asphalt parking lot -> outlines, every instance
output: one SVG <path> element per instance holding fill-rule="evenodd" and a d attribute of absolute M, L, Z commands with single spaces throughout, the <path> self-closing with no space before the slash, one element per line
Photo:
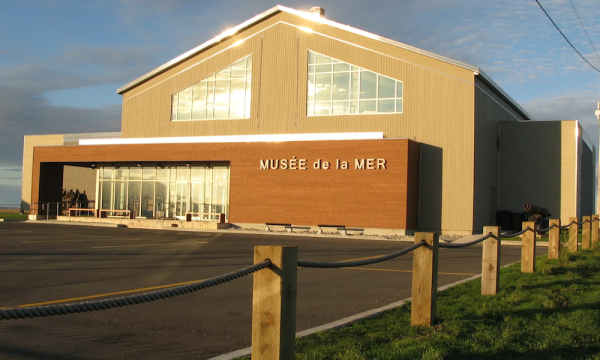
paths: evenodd
<path fill-rule="evenodd" d="M 151 230 L 82 226 L 6 222 L 0 225 L 0 308 L 38 304 L 42 305 L 100 299 L 104 297 L 129 295 L 177 284 L 205 279 L 252 265 L 254 245 L 296 245 L 302 260 L 340 261 L 386 254 L 411 245 L 404 242 L 257 234 Z M 251 341 L 252 275 L 213 288 L 151 303 L 97 312 L 44 318 L 0 321 L 0 359 L 187 359 L 192 358 L 205 359 L 249 346 Z M 303 330 L 410 297 L 412 253 L 393 260 L 361 268 L 343 269 L 298 269 L 297 331 Z M 440 250 L 439 271 L 439 287 L 468 277 L 481 272 L 481 246 Z M 520 247 L 502 246 L 502 265 L 520 260 Z M 546 253 L 546 248 L 537 248 L 538 254 Z"/>

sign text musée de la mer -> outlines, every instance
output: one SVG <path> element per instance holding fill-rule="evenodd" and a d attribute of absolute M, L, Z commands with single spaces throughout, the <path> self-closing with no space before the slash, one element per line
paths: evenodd
<path fill-rule="evenodd" d="M 305 170 L 309 168 L 309 163 L 307 159 L 297 159 L 295 155 L 290 159 L 260 159 L 260 170 Z M 386 159 L 354 159 L 354 169 L 363 170 L 385 170 L 387 163 Z M 325 161 L 321 159 L 318 159 L 312 163 L 312 168 L 317 170 L 340 169 L 349 169 L 349 162 L 338 159 L 334 162 Z"/>

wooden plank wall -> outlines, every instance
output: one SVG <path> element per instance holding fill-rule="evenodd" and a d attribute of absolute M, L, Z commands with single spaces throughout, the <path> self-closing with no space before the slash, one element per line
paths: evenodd
<path fill-rule="evenodd" d="M 280 13 L 213 47 L 125 93 L 123 108 L 123 137 L 142 137 L 294 133 L 349 132 L 383 131 L 387 138 L 406 138 L 443 148 L 442 230 L 469 232 L 473 230 L 474 146 L 474 75 L 472 71 L 401 48 L 285 13 Z M 307 70 L 307 55 L 309 49 L 402 81 L 404 85 L 404 112 L 400 114 L 352 115 L 338 116 L 306 116 Z M 250 119 L 171 122 L 170 117 L 170 95 L 192 84 L 249 54 L 253 54 L 253 68 L 251 114 Z M 309 27 L 313 32 L 302 31 L 298 27 Z M 243 39 L 244 43 L 231 47 L 234 43 Z"/>
<path fill-rule="evenodd" d="M 570 121 L 561 121 L 561 152 L 560 197 L 561 206 L 560 217 L 562 223 L 567 224 L 570 217 L 576 217 L 578 214 L 578 206 L 577 202 L 578 194 L 578 166 L 578 146 L 579 139 L 577 130 L 579 123 L 575 120 Z"/>
<path fill-rule="evenodd" d="M 38 185 L 44 178 L 40 179 L 40 165 L 49 162 L 58 164 L 97 163 L 140 162 L 155 163 L 209 161 L 229 161 L 231 166 L 230 181 L 230 223 L 289 223 L 297 225 L 312 225 L 327 224 L 369 228 L 407 229 L 407 224 L 414 224 L 417 215 L 418 189 L 413 189 L 419 172 L 418 144 L 405 139 L 384 139 L 379 140 L 248 143 L 123 145 L 40 147 L 35 149 L 33 199 L 48 197 Z M 307 170 L 261 170 L 259 160 L 292 158 L 307 160 Z M 370 159 L 386 159 L 385 169 L 371 170 L 355 170 L 355 159 Z M 313 169 L 313 163 L 319 159 L 331 163 L 331 169 Z M 348 162 L 349 170 L 335 169 L 337 159 Z"/>
<path fill-rule="evenodd" d="M 23 158 L 21 206 L 22 206 L 24 210 L 29 210 L 31 201 L 32 183 L 32 174 L 33 158 L 34 146 L 40 146 L 63 145 L 64 141 L 64 135 L 60 134 L 61 135 L 29 135 L 24 137 Z"/>

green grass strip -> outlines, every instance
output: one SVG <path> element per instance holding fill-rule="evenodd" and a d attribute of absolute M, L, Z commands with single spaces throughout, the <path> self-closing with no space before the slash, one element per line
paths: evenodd
<path fill-rule="evenodd" d="M 27 214 L 21 215 L 17 213 L 0 213 L 0 219 L 20 219 L 25 220 L 29 217 L 28 216 Z"/>
<path fill-rule="evenodd" d="M 501 269 L 500 292 L 495 296 L 480 296 L 481 283 L 479 279 L 451 288 L 438 294 L 437 323 L 431 327 L 410 327 L 410 304 L 387 312 L 379 317 L 360 321 L 339 329 L 317 333 L 297 340 L 296 359 L 351 359 L 355 360 L 414 359 L 600 359 L 600 250 L 596 247 L 573 254 L 564 252 L 559 260 L 548 260 L 546 255 L 537 257 L 536 272 L 532 274 L 520 274 L 520 264 Z"/>

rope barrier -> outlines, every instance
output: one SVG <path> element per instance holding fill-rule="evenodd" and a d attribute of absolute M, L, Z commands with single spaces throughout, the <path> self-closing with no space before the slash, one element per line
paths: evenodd
<path fill-rule="evenodd" d="M 135 295 L 94 301 L 60 305 L 5 309 L 0 311 L 0 320 L 7 320 L 23 318 L 29 318 L 71 314 L 108 309 L 150 302 L 158 300 L 185 294 L 225 283 L 254 273 L 263 269 L 267 268 L 271 265 L 271 261 L 267 259 L 263 262 L 206 280 L 193 283 Z"/>
<path fill-rule="evenodd" d="M 298 260 L 298 266 L 305 268 L 334 268 L 355 267 L 368 265 L 377 263 L 385 261 L 401 256 L 410 252 L 422 246 L 426 245 L 426 241 L 422 241 L 418 243 L 396 252 L 386 255 L 375 258 L 369 259 L 350 261 L 337 262 L 313 261 L 306 261 Z"/>
<path fill-rule="evenodd" d="M 547 228 L 539 229 L 536 230 L 540 232 L 545 232 L 550 230 L 558 226 L 555 224 L 552 225 Z"/>
<path fill-rule="evenodd" d="M 569 224 L 562 226 L 559 227 L 564 230 L 564 229 L 568 229 L 572 224 L 577 224 L 577 222 L 575 221 L 571 221 Z"/>
<path fill-rule="evenodd" d="M 441 248 L 461 248 L 471 246 L 481 242 L 491 237 L 493 237 L 493 233 L 489 233 L 489 234 L 479 239 L 466 243 L 456 243 L 458 244 L 450 243 L 440 243 L 439 246 Z"/>
<path fill-rule="evenodd" d="M 535 231 L 528 227 L 527 228 L 519 232 L 511 234 L 505 234 L 501 236 L 503 237 L 515 237 L 523 234 L 528 231 Z"/>

